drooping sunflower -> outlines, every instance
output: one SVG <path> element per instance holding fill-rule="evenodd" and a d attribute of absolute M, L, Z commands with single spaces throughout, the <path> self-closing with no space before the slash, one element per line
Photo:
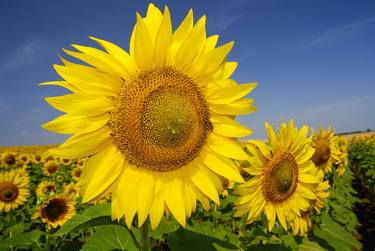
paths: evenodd
<path fill-rule="evenodd" d="M 318 134 L 312 127 L 312 133 L 313 137 L 312 137 L 315 150 L 313 157 L 312 155 L 312 160 L 316 166 L 320 169 L 324 171 L 324 173 L 328 173 L 332 171 L 332 165 L 339 161 L 339 151 L 335 141 L 334 130 L 330 128 L 325 129 L 321 127 Z"/>
<path fill-rule="evenodd" d="M 63 96 L 46 98 L 47 102 L 66 114 L 42 126 L 47 129 L 59 133 L 73 134 L 67 141 L 49 153 L 65 158 L 74 159 L 92 155 L 86 164 L 81 177 L 83 200 L 87 201 L 102 197 L 112 191 L 112 218 L 124 217 L 128 226 L 137 213 L 139 227 L 149 216 L 153 230 L 157 227 L 165 211 L 170 211 L 180 224 L 185 225 L 185 219 L 195 210 L 197 199 L 208 209 L 208 198 L 219 204 L 218 192 L 221 188 L 220 176 L 239 183 L 243 180 L 230 158 L 244 161 L 248 158 L 235 138 L 249 135 L 251 131 L 234 120 L 234 116 L 251 113 L 256 109 L 251 98 L 244 98 L 257 84 L 239 84 L 230 78 L 236 67 L 237 62 L 227 62 L 226 57 L 233 45 L 233 41 L 216 48 L 218 35 L 207 37 L 205 28 L 206 16 L 201 17 L 194 25 L 192 9 L 177 29 L 173 32 L 169 10 L 166 6 L 163 13 L 151 3 L 144 18 L 137 12 L 137 21 L 130 40 L 130 53 L 107 41 L 92 37 L 105 51 L 85 46 L 73 45 L 78 51 L 65 50 L 66 53 L 90 65 L 80 65 L 62 59 L 64 65 L 56 65 L 55 69 L 64 80 L 45 83 L 41 85 L 57 85 L 69 89 L 73 93 Z"/>
<path fill-rule="evenodd" d="M 0 176 L 0 211 L 5 212 L 9 212 L 9 211 L 17 208 L 22 205 L 26 202 L 28 198 L 30 193 L 29 188 L 29 177 L 22 172 L 16 171 L 9 171 L 11 172 L 1 173 Z"/>
<path fill-rule="evenodd" d="M 318 179 L 319 183 L 306 184 L 310 190 L 313 190 L 315 195 L 316 195 L 316 199 L 310 201 L 310 208 L 306 211 L 301 211 L 300 215 L 296 214 L 291 214 L 287 215 L 287 222 L 290 226 L 292 230 L 292 235 L 297 235 L 304 236 L 312 227 L 311 216 L 315 210 L 318 214 L 325 205 L 325 201 L 328 196 L 329 198 L 329 193 L 328 189 L 330 188 L 328 181 L 324 180 L 324 174 L 323 170 L 316 168 L 309 173 Z"/>
<path fill-rule="evenodd" d="M 241 216 L 247 214 L 247 223 L 249 224 L 257 220 L 260 215 L 265 211 L 268 221 L 268 228 L 271 231 L 277 218 L 285 230 L 288 229 L 286 217 L 300 214 L 309 210 L 311 200 L 315 200 L 317 197 L 310 185 L 319 183 L 318 179 L 309 173 L 316 168 L 310 159 L 314 152 L 310 138 L 307 138 L 308 128 L 305 124 L 299 131 L 294 125 L 292 120 L 288 125 L 282 123 L 278 133 L 276 134 L 271 126 L 267 122 L 266 125 L 268 139 L 267 143 L 260 141 L 249 141 L 247 148 L 251 157 L 249 161 L 251 166 L 244 169 L 252 176 L 246 183 L 239 185 L 235 192 L 239 197 L 235 204 L 237 210 L 234 216 Z"/>
<path fill-rule="evenodd" d="M 52 193 L 56 193 L 57 189 L 57 187 L 55 183 L 51 181 L 42 181 L 37 185 L 36 192 L 37 197 L 44 197 L 48 196 Z"/>
<path fill-rule="evenodd" d="M 339 176 L 342 176 L 344 173 L 348 165 L 348 140 L 347 140 L 341 136 L 336 138 L 336 145 L 339 152 L 338 160 L 335 164 L 336 168 L 336 171 Z"/>
<path fill-rule="evenodd" d="M 42 222 L 46 223 L 50 227 L 55 228 L 62 225 L 73 216 L 75 215 L 75 202 L 71 196 L 63 195 L 57 195 L 52 197 L 51 197 L 46 201 L 38 207 L 33 217 L 35 219 L 40 218 Z"/>
<path fill-rule="evenodd" d="M 60 164 L 59 162 L 52 160 L 48 161 L 43 164 L 43 171 L 46 176 L 52 176 L 58 171 Z"/>

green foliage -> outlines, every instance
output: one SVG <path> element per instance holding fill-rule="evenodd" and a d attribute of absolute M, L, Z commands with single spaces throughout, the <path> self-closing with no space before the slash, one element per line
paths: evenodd
<path fill-rule="evenodd" d="M 10 247 L 15 248 L 29 248 L 31 247 L 36 248 L 40 248 L 39 241 L 39 240 L 43 234 L 44 233 L 38 230 L 34 230 L 30 232 L 20 233 L 4 240 L 0 242 L 0 250 L 9 250 Z"/>
<path fill-rule="evenodd" d="M 61 236 L 69 233 L 72 231 L 77 231 L 87 228 L 91 226 L 95 226 L 107 224 L 112 224 L 111 215 L 111 207 L 110 203 L 105 203 L 97 205 L 88 208 L 81 214 L 73 216 L 70 220 L 59 229 L 54 235 Z"/>
<path fill-rule="evenodd" d="M 84 251 L 104 251 L 117 250 L 136 251 L 139 249 L 135 245 L 129 232 L 124 226 L 116 225 L 105 225 L 103 226 L 99 226 L 91 237 L 84 245 L 81 250 Z"/>
<path fill-rule="evenodd" d="M 373 141 L 356 140 L 350 143 L 349 150 L 349 164 L 351 169 L 358 180 L 360 182 L 361 190 L 365 190 L 366 197 L 373 201 L 375 200 L 375 145 Z"/>

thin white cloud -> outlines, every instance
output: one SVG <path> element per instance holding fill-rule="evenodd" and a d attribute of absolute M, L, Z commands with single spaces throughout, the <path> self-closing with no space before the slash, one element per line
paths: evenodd
<path fill-rule="evenodd" d="M 26 131 L 23 131 L 18 134 L 18 135 L 23 137 L 28 135 L 30 134 Z"/>
<path fill-rule="evenodd" d="M 227 2 L 229 1 L 224 1 L 216 2 L 216 3 L 213 7 L 212 11 L 210 11 L 209 21 L 213 28 L 219 32 L 228 28 L 234 24 L 245 16 L 246 12 L 243 11 L 243 5 L 247 3 L 249 1 L 245 0 L 236 0 L 238 1 Z"/>
<path fill-rule="evenodd" d="M 2 101 L 0 99 L 0 114 L 3 113 L 4 113 L 8 110 L 8 106 Z"/>
<path fill-rule="evenodd" d="M 10 54 L 0 59 L 0 71 L 5 71 L 18 68 L 38 62 L 43 58 L 44 52 L 46 48 L 46 43 L 41 37 L 37 36 L 32 36 L 26 40 L 20 45 Z"/>
<path fill-rule="evenodd" d="M 374 23 L 375 23 L 375 17 L 371 17 L 349 24 L 340 26 L 322 33 L 317 37 L 306 45 L 306 47 L 307 47 L 326 44 L 331 43 L 338 40 L 339 39 L 352 34 L 358 30 L 358 28 Z"/>

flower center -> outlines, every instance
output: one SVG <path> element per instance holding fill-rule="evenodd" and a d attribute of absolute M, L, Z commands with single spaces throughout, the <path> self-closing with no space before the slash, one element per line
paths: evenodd
<path fill-rule="evenodd" d="M 331 153 L 330 146 L 329 142 L 327 140 L 323 139 L 318 139 L 315 146 L 315 151 L 312 157 L 312 161 L 316 164 L 314 165 L 320 166 L 328 162 Z"/>
<path fill-rule="evenodd" d="M 6 156 L 4 161 L 7 165 L 11 165 L 15 164 L 16 160 L 15 156 L 14 156 L 10 154 Z"/>
<path fill-rule="evenodd" d="M 67 212 L 68 210 L 68 208 L 65 201 L 61 199 L 51 199 L 45 207 L 43 207 L 41 212 L 42 216 L 43 217 L 53 222 L 63 218 Z"/>
<path fill-rule="evenodd" d="M 176 69 L 171 67 L 164 67 L 142 72 L 134 78 L 124 83 L 118 95 L 114 101 L 114 109 L 111 113 L 109 125 L 111 129 L 114 142 L 120 151 L 124 153 L 128 162 L 138 167 L 161 172 L 175 170 L 187 164 L 197 156 L 205 143 L 208 135 L 212 128 L 209 118 L 208 108 L 201 90 L 193 80 Z"/>
<path fill-rule="evenodd" d="M 18 194 L 18 189 L 14 184 L 6 182 L 7 183 L 4 183 L 0 184 L 0 200 L 4 202 L 11 202 L 15 200 L 17 198 Z"/>
<path fill-rule="evenodd" d="M 264 169 L 264 173 L 262 190 L 266 200 L 274 202 L 281 202 L 287 199 L 295 190 L 297 185 L 298 171 L 298 166 L 293 156 L 288 153 L 284 153 L 280 152 L 280 153 L 275 154 L 273 158 L 267 163 Z"/>

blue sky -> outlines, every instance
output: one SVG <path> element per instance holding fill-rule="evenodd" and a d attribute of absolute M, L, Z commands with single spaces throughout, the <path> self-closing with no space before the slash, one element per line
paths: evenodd
<path fill-rule="evenodd" d="M 255 100 L 259 111 L 239 119 L 254 131 L 253 138 L 264 137 L 264 122 L 268 121 L 275 125 L 292 118 L 300 125 L 304 123 L 314 127 L 333 125 L 339 132 L 362 130 L 369 128 L 375 129 L 375 0 L 354 1 L 324 0 L 309 1 L 269 0 L 197 1 L 154 1 L 161 9 L 166 3 L 171 9 L 174 26 L 182 21 L 189 8 L 193 8 L 196 18 L 207 14 L 207 34 L 220 34 L 219 44 L 235 40 L 235 45 L 228 59 L 238 61 L 239 65 L 232 78 L 240 82 L 259 82 L 258 86 L 251 95 Z M 66 137 L 45 131 L 40 128 L 41 124 L 60 114 L 44 102 L 43 97 L 64 94 L 63 90 L 59 88 L 36 86 L 41 82 L 59 79 L 51 64 L 59 63 L 58 56 L 63 48 L 69 48 L 72 43 L 95 45 L 86 37 L 91 35 L 111 41 L 127 49 L 131 30 L 135 22 L 135 11 L 145 14 L 149 1 L 130 1 L 111 0 L 107 1 L 0 1 L 0 140 L 0 145 L 14 145 L 60 143 Z"/>

